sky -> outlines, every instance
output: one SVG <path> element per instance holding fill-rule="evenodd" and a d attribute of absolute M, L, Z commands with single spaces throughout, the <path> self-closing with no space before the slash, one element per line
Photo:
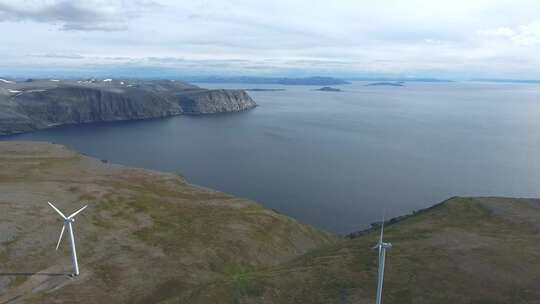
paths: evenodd
<path fill-rule="evenodd" d="M 489 78 L 540 79 L 540 0 L 369 0 L 271 0 L 175 0 L 0 0 L 0 75 L 29 75 L 42 73 L 83 75 L 102 74 L 195 75 L 327 76 L 348 77 L 391 76 L 450 78 L 454 79 Z"/>

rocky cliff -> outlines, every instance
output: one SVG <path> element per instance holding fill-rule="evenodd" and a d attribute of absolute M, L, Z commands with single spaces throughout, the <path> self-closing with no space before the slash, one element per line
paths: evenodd
<path fill-rule="evenodd" d="M 206 90 L 202 91 L 198 91 L 186 92 L 178 96 L 178 100 L 183 112 L 187 114 L 207 114 L 227 112 L 241 111 L 252 108 L 256 105 L 246 92 L 242 90 Z"/>
<path fill-rule="evenodd" d="M 29 131 L 64 124 L 72 124 L 103 121 L 111 121 L 156 118 L 184 114 L 207 114 L 242 111 L 256 107 L 255 103 L 246 92 L 238 90 L 209 90 L 178 81 L 134 81 L 105 79 L 107 80 L 74 80 L 66 81 L 44 80 L 21 82 L 0 82 L 0 135 L 10 134 Z"/>

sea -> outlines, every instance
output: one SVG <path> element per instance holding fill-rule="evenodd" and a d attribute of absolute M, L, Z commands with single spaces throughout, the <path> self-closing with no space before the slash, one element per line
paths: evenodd
<path fill-rule="evenodd" d="M 444 82 L 438 83 L 408 82 L 401 86 L 374 86 L 358 81 L 351 84 L 335 86 L 342 92 L 317 91 L 318 86 L 295 86 L 251 84 L 197 84 L 203 87 L 241 89 L 284 89 L 268 91 L 248 91 L 259 107 L 245 112 L 199 116 L 179 116 L 162 119 L 63 126 L 29 133 L 5 137 L 0 140 L 26 140 L 55 142 L 97 158 L 120 164 L 177 173 L 185 177 L 189 182 L 252 200 L 311 225 L 339 234 L 346 234 L 367 227 L 385 214 L 387 218 L 406 214 L 432 205 L 453 196 L 489 196 L 540 197 L 540 85 L 473 82 Z"/>

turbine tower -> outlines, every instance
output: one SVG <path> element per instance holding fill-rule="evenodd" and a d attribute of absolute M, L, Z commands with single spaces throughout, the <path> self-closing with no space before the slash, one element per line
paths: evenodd
<path fill-rule="evenodd" d="M 88 206 L 86 205 L 67 217 L 58 209 L 51 203 L 49 202 L 47 203 L 61 216 L 64 221 L 64 224 L 61 231 L 56 248 L 57 251 L 59 247 L 62 240 L 63 235 L 66 228 L 67 227 L 70 239 L 71 246 L 72 252 L 72 258 L 74 270 L 73 276 L 79 276 L 79 269 L 76 250 L 74 234 L 73 229 L 73 224 L 75 221 L 74 217 L 84 210 Z"/>
<path fill-rule="evenodd" d="M 378 249 L 378 281 L 376 299 L 376 304 L 382 304 L 382 291 L 384 278 L 384 274 L 385 260 L 386 250 L 392 248 L 392 244 L 383 242 L 384 224 L 384 215 L 381 226 L 381 231 L 379 241 L 377 245 L 372 248 L 374 249 Z"/>

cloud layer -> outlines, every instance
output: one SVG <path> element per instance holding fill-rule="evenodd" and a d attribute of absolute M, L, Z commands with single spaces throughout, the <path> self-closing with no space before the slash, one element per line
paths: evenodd
<path fill-rule="evenodd" d="M 540 78 L 540 14 L 540 3 L 536 0 L 512 0 L 440 1 L 416 0 L 404 1 L 386 0 L 376 1 L 340 0 L 331 2 L 315 0 L 284 1 L 210 0 L 200 1 L 90 0 L 82 1 L 54 0 L 8 1 L 0 0 L 0 25 L 8 35 L 0 35 L 0 68 L 11 71 L 24 68 L 55 68 L 149 67 L 175 69 L 180 73 L 293 74 L 365 75 L 378 74 L 455 77 L 501 77 Z"/>
<path fill-rule="evenodd" d="M 120 30 L 124 30 L 127 28 L 122 23 L 126 17 L 124 13 L 123 4 L 106 1 L 88 1 L 80 2 L 64 0 L 65 1 L 6 1 L 0 2 L 0 16 L 3 21 L 33 21 L 41 23 L 57 23 L 61 24 L 60 29 L 67 30 L 99 30 L 103 31 Z"/>

